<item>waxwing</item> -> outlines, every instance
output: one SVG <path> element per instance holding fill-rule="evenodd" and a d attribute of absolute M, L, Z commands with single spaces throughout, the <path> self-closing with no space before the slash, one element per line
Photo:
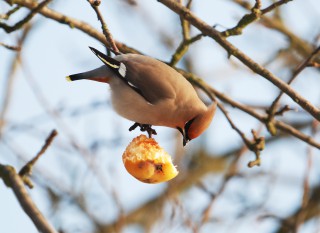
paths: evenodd
<path fill-rule="evenodd" d="M 132 130 L 139 126 L 142 131 L 148 131 L 149 137 L 157 133 L 150 126 L 164 126 L 178 129 L 183 137 L 183 145 L 202 134 L 209 126 L 215 113 L 217 103 L 215 101 L 208 107 L 201 101 L 192 85 L 179 73 L 174 69 L 160 61 L 146 56 L 135 54 L 124 54 L 118 55 L 112 58 L 91 47 L 92 52 L 105 64 L 96 69 L 82 73 L 70 75 L 67 80 L 72 81 L 85 79 L 108 83 L 111 89 L 111 94 L 112 104 L 116 112 L 120 115 L 132 121 L 137 122 L 128 130 Z"/>

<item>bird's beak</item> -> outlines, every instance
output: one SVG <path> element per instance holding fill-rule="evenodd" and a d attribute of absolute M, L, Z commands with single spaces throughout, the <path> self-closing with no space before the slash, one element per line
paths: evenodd
<path fill-rule="evenodd" d="M 177 127 L 177 128 L 181 134 L 183 138 L 183 146 L 187 146 L 185 145 L 191 140 L 189 139 L 188 139 L 183 129 L 179 127 Z"/>
<path fill-rule="evenodd" d="M 183 146 L 187 146 L 186 145 L 190 140 L 185 137 L 183 137 Z"/>

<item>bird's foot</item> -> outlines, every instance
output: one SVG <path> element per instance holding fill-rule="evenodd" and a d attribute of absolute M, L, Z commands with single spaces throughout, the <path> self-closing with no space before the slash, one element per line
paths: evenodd
<path fill-rule="evenodd" d="M 136 122 L 136 123 L 133 124 L 129 129 L 129 131 L 131 131 L 135 130 L 138 126 L 140 127 L 140 131 L 145 132 L 145 130 L 148 134 L 149 138 L 152 138 L 152 135 L 157 135 L 157 133 L 152 127 L 152 125 L 148 124 L 141 124 Z"/>

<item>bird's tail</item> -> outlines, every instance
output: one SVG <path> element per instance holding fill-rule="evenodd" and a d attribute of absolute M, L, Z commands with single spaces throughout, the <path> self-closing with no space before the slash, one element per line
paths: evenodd
<path fill-rule="evenodd" d="M 66 77 L 66 80 L 69 81 L 74 81 L 81 80 L 85 79 L 95 81 L 107 83 L 109 83 L 110 78 L 112 74 L 105 66 L 103 66 L 96 69 L 89 71 L 81 73 L 73 74 Z"/>

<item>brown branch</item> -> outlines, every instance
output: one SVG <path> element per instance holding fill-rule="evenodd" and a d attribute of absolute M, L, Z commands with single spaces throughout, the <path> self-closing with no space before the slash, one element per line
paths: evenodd
<path fill-rule="evenodd" d="M 0 19 L 8 20 L 12 14 L 13 14 L 19 10 L 20 8 L 20 6 L 17 6 L 15 7 L 7 12 L 8 13 L 2 14 L 0 15 Z"/>
<path fill-rule="evenodd" d="M 7 165 L 7 166 L 0 164 L 0 176 L 3 180 L 7 186 L 11 188 L 24 211 L 31 219 L 39 231 L 43 233 L 58 233 L 51 225 L 48 221 L 42 214 L 33 201 L 29 195 L 24 185 L 22 178 L 18 175 L 13 167 Z"/>
<path fill-rule="evenodd" d="M 101 22 L 101 25 L 103 33 L 109 45 L 115 54 L 120 54 L 115 42 L 111 34 L 105 21 L 104 20 L 102 15 L 99 9 L 99 6 L 101 2 L 101 0 L 87 0 L 90 4 L 92 8 L 93 8 L 97 15 L 98 20 Z M 108 48 L 107 44 L 106 47 Z M 108 53 L 110 53 L 109 51 Z"/>
<path fill-rule="evenodd" d="M 222 183 L 220 186 L 219 190 L 213 195 L 212 196 L 210 202 L 204 210 L 202 214 L 201 222 L 200 224 L 202 225 L 208 221 L 210 217 L 210 212 L 211 214 L 214 205 L 219 196 L 224 192 L 228 183 L 231 179 L 239 174 L 238 167 L 238 162 L 239 162 L 242 155 L 247 151 L 247 148 L 248 147 L 244 146 L 238 150 L 227 169 L 226 173 L 224 175 Z"/>
<path fill-rule="evenodd" d="M 275 3 L 264 9 L 260 9 L 262 5 L 261 0 L 256 0 L 256 4 L 251 8 L 251 13 L 249 14 L 244 15 L 240 20 L 236 26 L 230 29 L 224 30 L 226 31 L 221 32 L 221 35 L 225 37 L 233 36 L 242 34 L 242 32 L 248 25 L 261 18 L 261 16 L 282 5 L 293 0 L 282 0 Z"/>
<path fill-rule="evenodd" d="M 261 9 L 262 14 L 265 14 L 273 10 L 278 7 L 291 1 L 294 1 L 292 0 L 281 0 L 277 2 L 276 2 L 262 10 Z"/>
<path fill-rule="evenodd" d="M 263 137 L 258 137 L 255 131 L 253 129 L 252 131 L 253 137 L 254 139 L 252 141 L 248 139 L 244 133 L 236 126 L 230 117 L 227 111 L 221 103 L 217 103 L 219 108 L 223 113 L 231 126 L 239 135 L 242 139 L 247 148 L 251 151 L 255 153 L 256 158 L 254 161 L 250 161 L 248 164 L 249 167 L 258 166 L 260 166 L 261 160 L 260 156 L 260 152 L 264 149 L 265 142 Z"/>
<path fill-rule="evenodd" d="M 8 33 L 10 33 L 14 31 L 18 30 L 21 28 L 33 18 L 39 11 L 49 3 L 53 0 L 45 0 L 39 4 L 38 5 L 38 6 L 31 11 L 25 18 L 15 24 L 16 25 L 10 26 L 6 24 L 1 22 L 0 23 L 0 28 L 2 28 Z"/>
<path fill-rule="evenodd" d="M 191 38 L 190 37 L 190 24 L 187 20 L 183 19 L 180 15 L 180 20 L 182 31 L 182 35 L 183 39 L 182 40 L 175 52 L 172 56 L 171 60 L 169 63 L 170 66 L 175 66 L 182 58 L 186 53 L 188 50 L 190 45 L 195 42 L 199 40 L 203 37 L 203 34 L 201 33 Z M 187 3 L 186 7 L 189 9 L 190 9 L 192 2 L 191 0 Z M 181 5 L 181 0 L 180 3 Z"/>
<path fill-rule="evenodd" d="M 14 83 L 15 75 L 20 63 L 20 51 L 17 51 L 11 65 L 10 70 L 9 68 L 10 71 L 6 80 L 5 81 L 4 90 L 3 90 L 1 98 L 2 98 L 1 104 L 0 115 L 0 139 L 2 136 L 3 129 L 6 122 L 6 114 L 11 102 L 11 96 L 13 92 L 14 88 L 13 89 Z M 27 24 L 24 28 L 22 33 L 19 39 L 18 40 L 17 47 L 21 48 L 24 42 L 32 29 L 31 24 Z"/>
<path fill-rule="evenodd" d="M 237 58 L 245 65 L 253 71 L 268 80 L 284 92 L 294 101 L 312 115 L 315 119 L 320 120 L 320 110 L 313 105 L 306 99 L 298 93 L 286 83 L 256 62 L 246 55 L 232 44 L 225 39 L 218 31 L 194 15 L 190 10 L 183 6 L 171 0 L 157 0 L 165 5 L 173 11 L 187 20 L 194 26 L 200 30 L 203 34 L 208 36 L 215 40 L 218 43 L 227 51 L 229 55 L 232 55 Z"/>
<path fill-rule="evenodd" d="M 49 7 L 44 7 L 38 12 L 45 17 L 49 18 L 63 24 L 67 25 L 72 28 L 76 28 L 88 35 L 104 44 L 108 44 L 108 42 L 103 34 L 88 24 L 82 21 L 72 18 L 53 10 L 48 8 Z M 23 6 L 31 10 L 36 9 L 39 5 L 40 4 L 32 0 L 15 0 L 15 4 L 18 4 L 19 6 Z M 115 42 L 120 51 L 124 53 L 139 53 L 138 51 L 125 45 L 125 44 L 119 42 Z M 6 2 L 10 2 L 10 0 L 5 0 Z"/>
<path fill-rule="evenodd" d="M 0 46 L 2 46 L 10 50 L 16 51 L 20 52 L 18 51 L 21 51 L 21 46 L 16 46 L 8 45 L 4 43 L 0 42 Z"/>
<path fill-rule="evenodd" d="M 179 69 L 178 71 L 192 83 L 196 86 L 203 90 L 209 97 L 213 95 L 219 99 L 244 112 L 245 112 L 260 121 L 264 123 L 266 122 L 267 116 L 261 114 L 255 111 L 250 107 L 236 101 L 232 99 L 223 93 L 210 86 L 201 79 L 194 74 Z M 272 120 L 274 126 L 278 128 L 278 129 L 295 137 L 319 149 L 320 149 L 320 142 L 315 141 L 313 137 L 306 135 L 292 126 L 283 122 L 276 120 Z"/>
<path fill-rule="evenodd" d="M 276 98 L 272 103 L 269 109 L 267 112 L 269 115 L 267 121 L 267 127 L 269 131 L 272 135 L 275 135 L 276 133 L 275 129 L 270 122 L 273 119 L 277 112 L 277 107 L 281 97 L 282 97 L 283 93 L 283 91 L 280 91 L 279 95 Z M 312 52 L 309 57 L 306 58 L 303 62 L 298 65 L 296 69 L 293 73 L 289 81 L 288 80 L 288 85 L 290 85 L 295 79 L 308 65 L 318 54 L 320 50 L 320 46 Z"/>
<path fill-rule="evenodd" d="M 290 42 L 290 47 L 296 51 L 300 56 L 305 57 L 309 56 L 312 52 L 314 48 L 313 47 L 310 43 L 302 39 L 284 25 L 284 24 L 280 17 L 277 15 L 271 18 L 272 17 L 267 17 L 263 15 L 260 22 L 262 25 L 280 32 L 282 34 L 287 37 L 287 38 Z M 247 2 L 240 0 L 234 0 L 234 2 L 235 2 L 244 8 L 250 10 L 250 6 Z M 316 58 L 315 61 L 319 63 L 320 62 L 320 58 Z"/>
<path fill-rule="evenodd" d="M 27 164 L 22 167 L 19 173 L 19 174 L 27 185 L 30 187 L 28 188 L 33 188 L 33 184 L 32 183 L 29 179 L 28 176 L 31 175 L 33 166 L 38 160 L 46 151 L 51 144 L 56 135 L 58 134 L 56 130 L 52 130 L 52 131 L 45 141 L 44 145 L 34 158 L 30 160 Z"/>

